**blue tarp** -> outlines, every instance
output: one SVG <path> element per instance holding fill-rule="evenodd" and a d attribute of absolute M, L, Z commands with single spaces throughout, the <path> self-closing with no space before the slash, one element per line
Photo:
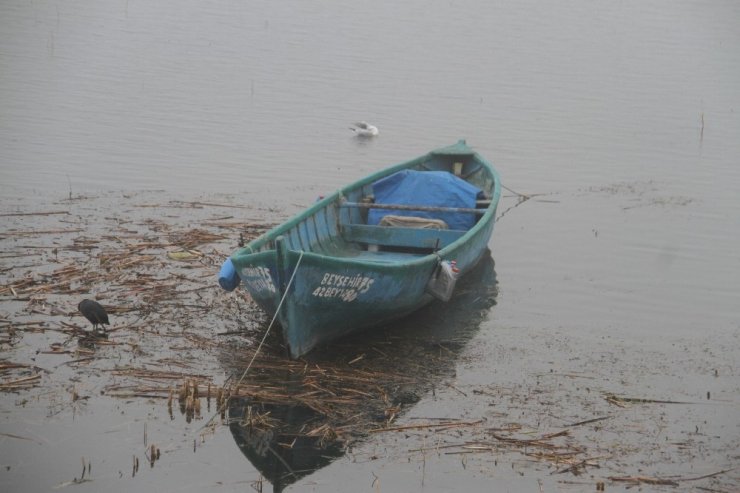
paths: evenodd
<path fill-rule="evenodd" d="M 372 185 L 376 204 L 420 205 L 425 206 L 463 208 L 475 208 L 477 196 L 482 195 L 481 190 L 448 172 L 442 171 L 426 171 L 404 170 L 377 181 Z M 451 212 L 434 212 L 370 209 L 368 216 L 368 224 L 377 225 L 383 216 L 390 214 L 395 215 L 423 217 L 427 218 L 444 220 L 452 230 L 468 230 L 474 225 L 477 216 L 471 213 Z"/>

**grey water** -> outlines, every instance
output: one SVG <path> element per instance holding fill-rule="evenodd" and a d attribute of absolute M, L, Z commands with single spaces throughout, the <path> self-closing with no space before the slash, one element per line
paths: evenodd
<path fill-rule="evenodd" d="M 508 189 L 491 243 L 499 286 L 497 305 L 477 336 L 483 345 L 494 346 L 502 328 L 550 331 L 577 339 L 614 336 L 663 349 L 678 340 L 711 346 L 712 339 L 734 342 L 717 348 L 737 363 L 740 308 L 740 3 L 732 1 L 482 1 L 430 0 L 354 2 L 253 1 L 245 2 L 108 0 L 104 1 L 4 0 L 0 4 L 0 192 L 6 205 L 21 197 L 162 190 L 162 196 L 184 200 L 206 196 L 283 208 L 286 216 L 340 186 L 380 168 L 464 138 L 495 165 Z M 379 137 L 358 140 L 347 127 L 360 119 L 380 127 Z M 519 205 L 511 191 L 534 196 Z M 737 431 L 737 419 L 728 414 L 723 419 Z"/>
<path fill-rule="evenodd" d="M 528 205 L 502 220 L 492 246 L 502 269 L 515 268 L 517 278 L 554 276 L 549 287 L 526 297 L 555 311 L 587 294 L 571 292 L 584 283 L 610 285 L 612 309 L 631 311 L 627 298 L 639 298 L 664 312 L 677 312 L 677 328 L 690 328 L 684 313 L 730 323 L 735 314 L 739 257 L 740 114 L 740 5 L 734 2 L 649 2 L 570 2 L 566 5 L 543 5 L 539 2 L 272 2 L 36 2 L 4 1 L 0 9 L 0 180 L 4 197 L 156 189 L 180 196 L 213 193 L 242 193 L 244 201 L 305 205 L 315 198 L 369 172 L 464 138 L 498 166 L 505 185 L 521 193 L 555 194 L 551 204 Z M 360 141 L 351 137 L 349 123 L 365 119 L 381 128 L 377 139 Z M 615 206 L 603 211 L 589 202 L 596 195 L 612 196 Z M 587 241 L 600 245 L 599 255 L 582 256 Z M 535 231 L 523 236 L 517 227 L 530 219 Z M 598 306 L 586 306 L 589 316 L 604 315 Z M 511 243 L 517 252 L 515 258 L 502 258 Z M 651 321 L 637 323 L 661 330 Z"/>

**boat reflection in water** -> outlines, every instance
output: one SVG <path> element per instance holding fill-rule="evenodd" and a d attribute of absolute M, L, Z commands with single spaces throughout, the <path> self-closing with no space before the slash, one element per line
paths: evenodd
<path fill-rule="evenodd" d="M 369 430 L 385 426 L 432 388 L 439 378 L 454 374 L 457 355 L 477 332 L 495 302 L 497 287 L 493 260 L 488 251 L 477 267 L 459 281 L 454 297 L 448 303 L 434 303 L 410 316 L 385 327 L 362 334 L 313 352 L 300 361 L 289 361 L 282 357 L 261 357 L 246 379 L 249 383 L 241 386 L 231 395 L 228 408 L 230 430 L 239 448 L 259 472 L 271 483 L 275 493 L 344 455 L 346 446 L 365 437 Z M 246 365 L 244 354 L 232 354 L 228 364 L 238 380 Z"/>
<path fill-rule="evenodd" d="M 306 406 L 296 405 L 289 406 L 258 403 L 249 398 L 232 398 L 229 402 L 230 429 L 238 447 L 255 467 L 273 486 L 273 491 L 280 492 L 286 486 L 327 465 L 333 460 L 344 455 L 343 444 L 334 439 L 325 444 L 322 437 L 306 435 L 306 424 L 319 421 L 321 417 L 318 413 Z"/>

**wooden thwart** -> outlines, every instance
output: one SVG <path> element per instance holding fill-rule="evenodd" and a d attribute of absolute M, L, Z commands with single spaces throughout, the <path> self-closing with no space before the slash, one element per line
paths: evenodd
<path fill-rule="evenodd" d="M 389 246 L 410 247 L 430 248 L 434 249 L 443 248 L 455 241 L 464 235 L 466 231 L 450 230 L 420 229 L 416 228 L 387 227 L 355 224 L 345 224 L 341 229 L 343 238 L 348 241 L 360 243 Z"/>

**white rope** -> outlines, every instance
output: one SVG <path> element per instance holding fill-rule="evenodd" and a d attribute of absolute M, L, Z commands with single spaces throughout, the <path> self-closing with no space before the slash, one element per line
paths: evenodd
<path fill-rule="evenodd" d="M 274 324 L 277 318 L 281 308 L 286 298 L 297 272 L 299 266 L 305 253 L 301 251 L 295 267 L 273 317 L 264 335 L 250 361 L 236 385 L 237 389 L 246 376 L 260 351 Z M 207 423 L 202 426 L 198 431 L 200 431 L 210 425 L 215 417 L 225 409 L 229 402 L 231 395 L 229 394 L 220 409 L 217 409 L 216 413 L 209 419 Z"/>
<path fill-rule="evenodd" d="M 303 257 L 304 252 L 301 250 L 298 261 L 296 262 L 296 266 L 287 285 L 284 293 L 280 301 L 273 317 L 251 360 L 236 385 L 237 389 L 241 383 L 254 362 L 270 332 L 270 331 L 276 320 L 285 299 L 286 299 L 288 292 L 297 272 L 299 266 Z"/>

